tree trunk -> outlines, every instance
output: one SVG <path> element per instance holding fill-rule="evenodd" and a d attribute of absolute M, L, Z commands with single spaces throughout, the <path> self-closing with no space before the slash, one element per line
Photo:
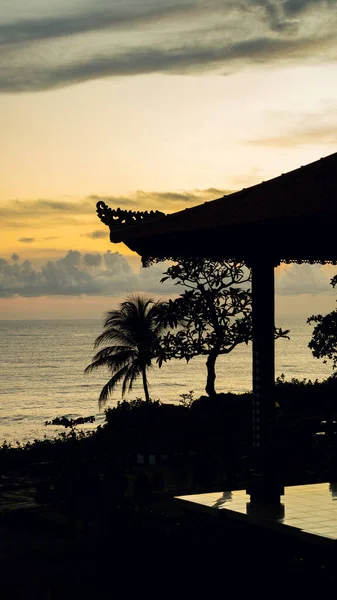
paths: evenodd
<path fill-rule="evenodd" d="M 206 389 L 205 387 L 206 392 L 210 397 L 214 397 L 216 395 L 215 384 L 216 375 L 215 370 L 215 365 L 218 353 L 213 351 L 209 353 L 206 363 L 207 371 L 207 378 Z"/>
<path fill-rule="evenodd" d="M 146 372 L 146 368 L 143 368 L 142 373 L 143 385 L 145 396 L 145 401 L 148 403 L 150 403 L 150 399 L 148 387 Z"/>

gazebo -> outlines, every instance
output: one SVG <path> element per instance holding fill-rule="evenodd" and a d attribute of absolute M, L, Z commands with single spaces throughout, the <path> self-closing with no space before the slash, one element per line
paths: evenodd
<path fill-rule="evenodd" d="M 203 204 L 171 214 L 124 211 L 120 209 L 112 210 L 102 202 L 97 202 L 97 215 L 110 229 L 110 240 L 115 243 L 123 242 L 142 257 L 143 262 L 152 257 L 205 257 L 243 260 L 252 270 L 253 340 L 253 379 L 252 440 L 255 457 L 254 474 L 247 490 L 252 504 L 278 507 L 284 490 L 282 481 L 275 471 L 273 457 L 273 427 L 275 408 L 273 396 L 275 362 L 274 345 L 274 268 L 281 263 L 337 263 L 337 247 L 335 239 L 337 208 L 337 152 L 317 161 L 267 181 Z"/>

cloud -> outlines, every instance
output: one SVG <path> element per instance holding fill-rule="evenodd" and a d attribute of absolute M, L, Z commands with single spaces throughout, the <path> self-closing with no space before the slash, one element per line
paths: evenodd
<path fill-rule="evenodd" d="M 69 250 L 63 257 L 55 260 L 46 259 L 36 266 L 29 260 L 21 260 L 15 253 L 10 261 L 0 258 L 0 297 L 7 298 L 17 296 L 29 297 L 50 296 L 78 296 L 82 295 L 119 297 L 134 292 L 163 296 L 175 296 L 181 291 L 169 280 L 163 284 L 159 283 L 162 275 L 167 268 L 167 263 L 162 262 L 145 269 L 139 267 L 135 271 L 131 266 L 134 261 L 116 252 L 108 251 L 104 253 L 95 252 L 89 253 Z M 330 283 L 331 277 L 336 273 L 336 268 L 305 264 L 301 265 L 293 264 L 276 271 L 276 293 L 282 296 L 330 294 L 332 290 Z"/>
<path fill-rule="evenodd" d="M 78 5 L 78 9 L 58 16 L 32 15 L 30 19 L 20 20 L 14 18 L 0 25 L 1 60 L 0 65 L 0 91 L 9 93 L 52 89 L 100 78 L 118 76 L 130 76 L 149 73 L 197 73 L 215 70 L 221 73 L 232 73 L 250 64 L 265 64 L 307 62 L 323 59 L 327 61 L 336 58 L 336 37 L 337 17 L 334 0 L 183 0 L 148 0 L 141 3 L 126 0 L 116 5 L 106 3 Z"/>
<path fill-rule="evenodd" d="M 137 202 L 133 199 L 127 198 L 126 197 L 94 195 L 90 195 L 89 198 L 95 201 L 95 203 L 102 201 L 106 203 L 112 203 L 116 204 L 117 203 L 119 207 L 134 207 L 136 203 Z"/>
<path fill-rule="evenodd" d="M 104 196 L 92 195 L 89 197 L 97 202 L 101 200 L 112 208 L 118 207 L 136 210 L 160 210 L 166 212 L 171 212 L 179 210 L 189 206 L 193 206 L 209 200 L 215 199 L 227 194 L 231 194 L 233 190 L 221 190 L 214 188 L 207 189 L 178 192 L 167 191 L 163 192 L 150 191 L 148 192 L 139 190 L 127 197 L 123 196 Z"/>
<path fill-rule="evenodd" d="M 45 229 L 46 225 L 43 217 L 52 219 L 53 225 L 62 224 L 74 224 L 81 221 L 81 217 L 89 215 L 94 217 L 96 209 L 94 200 L 87 199 L 65 201 L 44 199 L 28 200 L 12 200 L 4 205 L 0 206 L 0 217 L 3 227 L 17 228 L 19 226 L 24 226 L 32 224 Z M 57 236 L 52 236 L 55 240 Z"/>
<path fill-rule="evenodd" d="M 34 242 L 35 241 L 48 241 L 52 240 L 59 239 L 59 236 L 49 236 L 47 237 L 40 238 L 30 237 L 24 237 L 18 238 L 18 241 L 23 243 L 27 243 L 29 244 Z"/>
<path fill-rule="evenodd" d="M 83 255 L 83 261 L 84 265 L 93 267 L 97 267 L 101 265 L 102 263 L 102 255 L 98 253 L 87 253 Z"/>
<path fill-rule="evenodd" d="M 96 203 L 93 199 L 87 198 L 82 199 L 58 200 L 41 199 L 31 200 L 12 200 L 6 204 L 0 205 L 0 218 L 2 227 L 8 229 L 27 228 L 31 228 L 44 230 L 49 220 L 54 227 L 68 225 L 75 226 L 80 224 L 83 228 L 83 223 L 94 224 L 96 220 Z M 40 240 L 57 239 L 58 236 L 50 236 L 49 238 L 43 237 L 39 238 Z"/>
<path fill-rule="evenodd" d="M 336 146 L 337 144 L 337 125 L 330 126 L 326 125 L 327 126 L 309 128 L 305 130 L 296 130 L 277 136 L 272 136 L 253 140 L 249 142 L 255 145 L 259 145 L 269 147 L 281 148 L 296 147 L 307 145 L 325 145 L 330 144 Z"/>
<path fill-rule="evenodd" d="M 50 89 L 55 89 L 96 79 L 117 76 L 131 76 L 157 73 L 164 74 L 195 74 L 227 68 L 227 73 L 240 71 L 245 64 L 260 64 L 298 62 L 305 60 L 307 62 L 317 62 L 318 54 L 325 55 L 329 61 L 329 52 L 334 51 L 330 59 L 336 59 L 335 38 L 327 34 L 311 38 L 306 36 L 296 39 L 281 39 L 266 36 L 248 40 L 228 41 L 225 45 L 200 43 L 173 47 L 168 49 L 150 47 L 146 48 L 138 47 L 131 48 L 126 52 L 107 55 L 98 54 L 86 60 L 80 59 L 64 64 L 46 66 L 42 65 L 31 66 L 27 68 L 4 68 L 0 80 L 0 91 L 5 93 L 42 91 Z"/>
<path fill-rule="evenodd" d="M 31 227 L 45 229 L 47 220 L 52 219 L 53 226 L 62 225 L 83 226 L 85 216 L 87 223 L 99 223 L 96 214 L 96 203 L 101 200 L 108 204 L 111 208 L 121 207 L 136 210 L 161 210 L 165 212 L 173 212 L 189 206 L 193 206 L 205 201 L 214 199 L 231 192 L 210 188 L 205 190 L 193 190 L 180 193 L 172 192 L 152 192 L 138 191 L 128 196 L 109 196 L 91 195 L 83 199 L 57 200 L 40 199 L 34 200 L 13 200 L 0 207 L 0 217 L 2 227 L 16 230 L 19 227 Z M 107 232 L 102 229 L 81 235 L 97 239 L 106 237 Z M 48 239 L 57 238 L 53 236 Z"/>
<path fill-rule="evenodd" d="M 97 31 L 127 28 L 137 28 L 152 22 L 178 18 L 199 12 L 198 3 L 192 0 L 186 1 L 181 0 L 177 2 L 157 2 L 147 7 L 143 3 L 135 4 L 127 2 L 120 6 L 101 6 L 98 10 L 94 3 L 91 10 L 85 9 L 81 12 L 77 11 L 72 14 L 67 14 L 60 16 L 38 17 L 20 20 L 14 20 L 0 25 L 0 45 L 5 47 L 16 45 L 26 46 L 31 43 L 88 33 Z"/>
<path fill-rule="evenodd" d="M 20 258 L 18 254 L 14 253 L 11 256 L 11 257 L 14 262 L 18 262 Z"/>
<path fill-rule="evenodd" d="M 107 237 L 108 235 L 108 231 L 98 230 L 90 232 L 89 233 L 81 234 L 82 237 L 87 237 L 93 239 L 102 239 Z"/>
<path fill-rule="evenodd" d="M 304 263 L 306 264 L 293 264 L 277 275 L 275 287 L 276 293 L 280 295 L 317 294 L 331 293 L 332 289 L 330 284 L 331 276 L 328 270 L 323 268 L 322 265 L 312 265 Z"/>
<path fill-rule="evenodd" d="M 231 191 L 220 190 L 215 188 L 209 188 L 204 190 L 195 190 L 192 192 L 179 193 L 175 192 L 154 192 L 148 193 L 140 191 L 136 192 L 136 198 L 135 202 L 143 201 L 145 200 L 154 205 L 161 205 L 163 202 L 167 204 L 172 205 L 175 209 L 178 202 L 185 206 L 199 203 L 208 199 L 213 199 L 231 193 Z"/>
<path fill-rule="evenodd" d="M 130 292 L 145 292 L 158 295 L 175 294 L 178 292 L 172 283 L 160 284 L 160 279 L 165 269 L 165 263 L 158 264 L 148 269 L 141 268 L 139 272 L 134 272 L 126 258 L 118 252 L 94 253 L 82 253 L 78 251 L 69 250 L 65 256 L 56 260 L 48 260 L 39 266 L 34 266 L 30 260 L 20 261 L 18 255 L 12 256 L 12 262 L 0 258 L 0 297 L 8 297 L 21 296 L 26 297 L 53 296 L 57 295 L 68 296 L 90 295 L 119 297 Z"/>
<path fill-rule="evenodd" d="M 335 0 L 283 0 L 283 10 L 286 15 L 300 15 L 304 12 L 309 8 L 316 8 L 320 10 L 325 9 L 323 8 L 328 7 L 335 8 Z"/>
<path fill-rule="evenodd" d="M 282 132 L 273 135 L 247 140 L 248 144 L 279 148 L 296 147 L 306 145 L 337 144 L 337 111 L 336 107 L 332 106 L 321 112 L 296 115 L 286 111 L 271 116 Z M 293 122 L 284 132 L 284 122 Z"/>

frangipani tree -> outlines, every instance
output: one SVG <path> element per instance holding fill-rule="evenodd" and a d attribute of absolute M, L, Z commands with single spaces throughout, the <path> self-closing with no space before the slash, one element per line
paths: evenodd
<path fill-rule="evenodd" d="M 337 369 L 337 309 L 325 315 L 313 315 L 306 321 L 311 324 L 316 323 L 313 331 L 312 338 L 308 345 L 311 350 L 314 357 L 319 358 L 323 358 L 326 363 L 328 359 L 332 361 L 333 370 Z M 335 288 L 337 285 L 337 275 L 331 279 L 331 285 Z"/>
<path fill-rule="evenodd" d="M 174 326 L 178 324 L 178 328 L 168 330 L 161 341 L 161 354 L 158 359 L 159 364 L 170 358 L 184 358 L 188 361 L 199 354 L 206 357 L 207 378 L 205 390 L 209 396 L 215 396 L 216 362 L 219 356 L 230 353 L 241 343 L 248 343 L 252 338 L 252 317 L 251 272 L 243 262 L 236 261 L 189 258 L 178 258 L 178 263 L 169 267 L 161 281 L 172 279 L 178 285 L 182 286 L 184 290 L 177 299 L 169 301 L 166 306 L 167 324 Z M 280 329 L 274 331 L 276 337 L 285 337 L 288 332 Z"/>

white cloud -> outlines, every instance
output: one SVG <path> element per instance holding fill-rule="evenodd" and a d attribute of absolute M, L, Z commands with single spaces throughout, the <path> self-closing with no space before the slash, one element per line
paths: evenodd
<path fill-rule="evenodd" d="M 280 295 L 293 295 L 310 294 L 314 295 L 332 293 L 332 288 L 330 284 L 331 274 L 328 270 L 321 265 L 311 265 L 306 263 L 304 264 L 293 264 L 291 265 L 283 271 L 278 273 L 276 277 L 276 286 L 275 284 L 276 293 Z"/>
<path fill-rule="evenodd" d="M 32 262 L 28 260 L 20 261 L 18 255 L 13 254 L 11 262 L 0 258 L 0 297 L 11 297 L 16 296 L 33 297 L 53 295 L 76 296 L 80 295 L 109 296 L 118 296 L 133 292 L 145 292 L 162 295 L 169 294 L 175 295 L 177 291 L 172 284 L 160 285 L 160 279 L 165 268 L 164 263 L 145 269 L 141 268 L 138 273 L 132 269 L 126 257 L 117 252 L 108 251 L 104 254 L 96 253 L 82 253 L 78 251 L 69 250 L 65 256 L 57 260 L 48 260 L 39 267 L 33 266 Z"/>
<path fill-rule="evenodd" d="M 27 297 L 50 296 L 76 296 L 83 295 L 121 297 L 133 292 L 175 296 L 183 291 L 169 280 L 163 284 L 159 283 L 169 263 L 160 262 L 148 268 L 141 268 L 139 259 L 137 259 L 139 267 L 131 268 L 135 263 L 134 257 L 128 258 L 117 252 L 94 253 L 84 253 L 70 249 L 62 258 L 55 260 L 46 260 L 37 266 L 29 260 L 21 260 L 17 254 L 13 254 L 10 260 L 0 259 L 0 297 L 22 296 Z M 306 264 L 300 265 L 294 264 L 276 271 L 276 293 L 281 296 L 333 294 L 330 283 L 331 277 L 336 273 L 337 268 Z"/>

